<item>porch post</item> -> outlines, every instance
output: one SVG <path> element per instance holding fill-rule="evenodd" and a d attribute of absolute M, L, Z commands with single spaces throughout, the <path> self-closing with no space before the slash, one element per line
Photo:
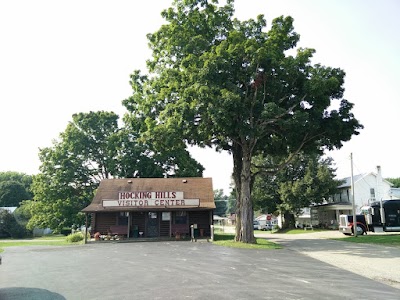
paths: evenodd
<path fill-rule="evenodd" d="M 127 212 L 128 216 L 128 222 L 127 227 L 128 225 L 127 234 L 127 238 L 130 238 L 130 225 L 131 221 L 130 212 Z"/>
<path fill-rule="evenodd" d="M 88 219 L 88 215 L 86 211 L 85 214 L 85 233 L 84 242 L 86 245 L 87 241 L 87 235 Z"/>

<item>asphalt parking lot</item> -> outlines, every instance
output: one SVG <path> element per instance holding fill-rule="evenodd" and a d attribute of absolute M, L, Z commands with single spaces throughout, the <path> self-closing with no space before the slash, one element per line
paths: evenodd
<path fill-rule="evenodd" d="M 342 238 L 345 236 L 338 231 L 324 231 L 320 232 L 315 232 L 304 234 L 272 234 L 264 233 L 259 236 L 282 245 L 286 248 L 327 263 L 337 267 L 386 284 L 400 289 L 400 248 L 381 245 L 363 244 L 333 240 L 333 238 Z M 376 233 L 370 232 L 369 235 L 395 235 L 400 239 L 399 233 Z"/>
<path fill-rule="evenodd" d="M 355 299 L 400 299 L 400 294 L 398 289 L 339 268 L 294 251 L 289 248 L 278 250 L 253 250 L 226 248 L 203 242 L 180 242 L 110 243 L 92 243 L 87 245 L 63 247 L 35 246 L 7 248 L 3 255 L 3 263 L 0 267 L 0 299 L 181 299 Z"/>

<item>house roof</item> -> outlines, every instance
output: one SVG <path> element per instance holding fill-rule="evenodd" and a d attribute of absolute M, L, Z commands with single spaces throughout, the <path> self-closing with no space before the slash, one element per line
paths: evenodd
<path fill-rule="evenodd" d="M 18 207 L 0 207 L 0 209 L 3 209 L 8 211 L 8 212 L 12 214 L 17 208 Z"/>
<path fill-rule="evenodd" d="M 82 210 L 84 212 L 130 211 L 157 210 L 174 210 L 188 208 L 196 210 L 215 209 L 214 195 L 211 178 L 189 177 L 185 178 L 134 178 L 106 179 L 101 181 L 94 198 L 91 204 Z M 183 192 L 184 199 L 199 199 L 199 205 L 194 207 L 190 206 L 181 205 L 173 207 L 172 206 L 148 207 L 126 206 L 120 207 L 103 207 L 103 200 L 119 200 L 119 192 L 173 192 L 175 191 Z"/>
<path fill-rule="evenodd" d="M 342 184 L 338 186 L 338 188 L 351 187 L 351 177 L 346 177 L 339 180 L 344 182 Z M 354 182 L 355 182 L 363 178 L 367 174 L 357 174 L 359 175 L 354 175 L 353 178 Z"/>
<path fill-rule="evenodd" d="M 372 175 L 376 177 L 377 175 L 376 173 L 370 172 L 371 173 L 366 173 L 355 175 L 354 174 L 353 179 L 354 183 L 360 180 L 369 175 Z M 340 188 L 351 187 L 351 177 L 346 177 L 339 180 L 344 182 L 343 183 L 337 187 Z M 393 184 L 386 180 L 382 178 L 383 182 L 385 182 L 391 186 L 393 185 Z"/>
<path fill-rule="evenodd" d="M 348 209 L 352 209 L 352 204 L 349 202 L 331 202 L 333 203 L 315 204 L 314 207 L 319 208 L 323 208 L 327 210 L 336 210 L 340 209 L 344 210 Z"/>

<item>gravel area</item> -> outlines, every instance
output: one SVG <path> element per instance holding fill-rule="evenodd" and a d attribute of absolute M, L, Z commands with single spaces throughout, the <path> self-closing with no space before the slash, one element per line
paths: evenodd
<path fill-rule="evenodd" d="M 274 242 L 279 243 L 290 249 L 337 267 L 400 289 L 400 247 L 393 247 L 377 245 L 359 244 L 348 242 L 332 240 L 332 238 L 343 237 L 343 234 L 337 231 L 327 231 L 325 232 L 309 232 L 302 234 L 271 234 L 265 233 L 256 235 L 259 237 L 264 237 Z M 378 235 L 378 233 L 367 233 L 370 234 Z M 395 235 L 400 239 L 400 234 Z"/>

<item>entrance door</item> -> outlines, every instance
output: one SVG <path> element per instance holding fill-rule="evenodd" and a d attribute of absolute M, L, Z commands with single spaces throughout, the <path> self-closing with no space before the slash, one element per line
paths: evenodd
<path fill-rule="evenodd" d="M 148 213 L 147 222 L 147 231 L 146 236 L 149 237 L 158 237 L 159 235 L 159 224 L 158 213 L 156 212 L 150 212 Z"/>

